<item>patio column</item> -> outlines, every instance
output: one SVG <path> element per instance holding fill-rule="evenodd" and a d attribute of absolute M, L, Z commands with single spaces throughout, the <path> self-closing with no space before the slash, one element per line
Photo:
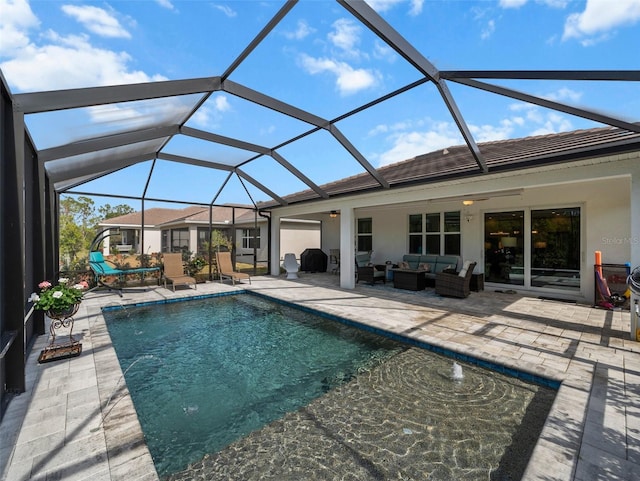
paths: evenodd
<path fill-rule="evenodd" d="M 640 268 L 640 168 L 632 173 L 631 180 L 630 217 L 630 257 L 631 269 Z M 631 323 L 630 336 L 632 340 L 640 341 L 640 320 L 636 312 L 636 307 L 640 305 L 640 295 L 632 293 L 630 307 Z"/>
<path fill-rule="evenodd" d="M 273 212 L 271 212 L 271 244 L 270 251 L 271 267 L 270 274 L 277 277 L 280 273 L 280 217 Z"/>
<path fill-rule="evenodd" d="M 354 243 L 355 233 L 354 208 L 341 208 L 340 213 L 340 287 L 348 289 L 355 289 L 355 248 Z"/>

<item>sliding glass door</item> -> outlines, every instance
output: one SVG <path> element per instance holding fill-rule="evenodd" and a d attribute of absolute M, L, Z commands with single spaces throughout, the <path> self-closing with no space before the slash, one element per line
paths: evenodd
<path fill-rule="evenodd" d="M 486 282 L 550 289 L 580 291 L 581 230 L 581 207 L 565 207 L 551 209 L 530 209 L 513 211 L 486 213 L 484 217 L 485 277 Z M 525 236 L 527 229 L 531 234 Z"/>
<path fill-rule="evenodd" d="M 531 285 L 535 287 L 570 289 L 579 289 L 580 285 L 580 207 L 555 209 L 531 210 Z"/>
<path fill-rule="evenodd" d="M 507 284 L 524 285 L 524 211 L 510 211 L 510 212 L 485 213 L 485 280 L 489 282 L 495 282 Z"/>

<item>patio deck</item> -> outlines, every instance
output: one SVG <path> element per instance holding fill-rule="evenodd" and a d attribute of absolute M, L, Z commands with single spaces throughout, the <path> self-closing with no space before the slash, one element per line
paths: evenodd
<path fill-rule="evenodd" d="M 337 277 L 329 274 L 304 274 L 298 280 L 254 276 L 251 285 L 199 284 L 196 292 L 187 288 L 174 293 L 161 287 L 120 297 L 108 292 L 95 292 L 87 295 L 76 318 L 75 334 L 84 343 L 82 356 L 38 365 L 37 356 L 47 342 L 46 335 L 38 339 L 27 364 L 28 391 L 13 399 L 0 426 L 0 472 L 2 481 L 59 479 L 70 480 L 158 480 L 147 449 L 100 311 L 101 306 L 167 299 L 242 289 L 252 290 L 469 355 L 563 382 L 524 476 L 524 480 L 625 480 L 640 479 L 640 343 L 629 340 L 629 311 L 608 311 L 581 305 L 489 291 L 474 293 L 467 299 L 440 298 L 428 291 L 416 292 L 404 291 L 381 285 L 359 285 L 353 290 L 340 290 Z"/>

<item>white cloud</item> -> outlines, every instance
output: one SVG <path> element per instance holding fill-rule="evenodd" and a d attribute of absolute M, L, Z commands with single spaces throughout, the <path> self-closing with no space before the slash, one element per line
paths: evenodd
<path fill-rule="evenodd" d="M 617 27 L 628 25 L 632 25 L 640 21 L 640 0 L 618 0 L 614 1 L 604 0 L 587 0 L 585 10 L 581 13 L 574 13 L 568 16 L 564 28 L 563 40 L 572 38 L 583 39 L 583 44 L 587 45 L 599 40 L 606 38 L 609 33 Z"/>
<path fill-rule="evenodd" d="M 214 103 L 216 111 L 221 112 L 225 112 L 231 110 L 231 106 L 228 100 L 228 97 L 224 95 L 219 95 L 215 98 Z"/>
<path fill-rule="evenodd" d="M 157 3 L 162 7 L 170 10 L 174 10 L 174 6 L 171 2 L 170 0 L 156 0 Z"/>
<path fill-rule="evenodd" d="M 461 143 L 461 137 L 455 125 L 450 122 L 438 122 L 428 121 L 429 125 L 428 130 L 420 129 L 422 122 L 415 123 L 407 121 L 391 125 L 379 125 L 369 133 L 383 134 L 389 133 L 386 140 L 393 145 L 390 149 L 377 156 L 378 166 L 382 166 L 410 159 L 416 156 Z"/>
<path fill-rule="evenodd" d="M 30 29 L 37 28 L 40 24 L 39 20 L 33 13 L 29 5 L 26 0 L 0 0 L 0 10 L 2 14 L 0 21 L 0 56 L 5 57 L 12 56 L 21 49 L 27 47 L 30 43 L 28 32 Z"/>
<path fill-rule="evenodd" d="M 482 29 L 481 33 L 481 37 L 483 40 L 489 38 L 495 31 L 495 21 L 492 19 L 487 22 L 486 26 Z"/>
<path fill-rule="evenodd" d="M 223 122 L 223 113 L 233 110 L 227 95 L 217 93 L 198 109 L 194 115 L 190 118 L 189 122 L 204 128 L 216 128 Z"/>
<path fill-rule="evenodd" d="M 91 32 L 104 37 L 117 38 L 131 38 L 130 34 L 111 13 L 101 8 L 87 5 L 83 6 L 73 5 L 63 5 L 61 8 L 65 14 L 75 19 Z"/>
<path fill-rule="evenodd" d="M 380 12 L 385 12 L 390 10 L 399 4 L 406 3 L 406 0 L 365 0 L 375 11 Z M 424 0 L 410 0 L 409 2 L 410 6 L 408 14 L 411 16 L 417 16 L 422 12 L 423 8 Z"/>
<path fill-rule="evenodd" d="M 375 40 L 374 47 L 373 56 L 378 59 L 382 59 L 388 61 L 386 62 L 392 63 L 396 61 L 398 57 L 396 55 L 394 50 L 385 43 L 378 40 Z"/>
<path fill-rule="evenodd" d="M 499 6 L 503 8 L 519 8 L 525 5 L 529 0 L 499 0 Z M 569 0 L 536 0 L 536 2 L 546 5 L 553 8 L 565 8 L 569 2 Z"/>
<path fill-rule="evenodd" d="M 379 155 L 370 155 L 371 158 L 376 160 L 380 166 L 410 159 L 414 157 L 452 146 L 461 145 L 464 141 L 456 125 L 452 122 L 438 122 L 431 119 L 425 119 L 416 121 L 407 120 L 393 124 L 380 124 L 371 129 L 368 133 L 369 137 L 384 137 L 384 142 L 391 147 Z M 574 129 L 569 118 L 557 112 L 543 109 L 531 104 L 521 103 L 514 103 L 509 106 L 509 112 L 505 118 L 499 120 L 494 124 L 485 124 L 477 125 L 469 123 L 468 127 L 474 139 L 478 143 L 496 141 L 520 137 L 570 131 Z"/>
<path fill-rule="evenodd" d="M 342 18 L 335 21 L 332 26 L 334 28 L 327 35 L 332 44 L 345 52 L 349 54 L 355 53 L 356 48 L 360 42 L 360 37 L 361 27 L 351 20 Z"/>
<path fill-rule="evenodd" d="M 235 11 L 231 8 L 227 6 L 214 4 L 213 6 L 217 9 L 224 13 L 227 17 L 232 18 L 237 16 L 237 12 Z"/>
<path fill-rule="evenodd" d="M 397 5 L 405 1 L 406 0 L 366 0 L 366 3 L 370 5 L 375 11 L 380 12 L 385 12 L 391 9 Z"/>
<path fill-rule="evenodd" d="M 510 111 L 522 114 L 510 119 L 512 121 L 525 130 L 523 136 L 534 135 L 541 135 L 551 133 L 565 132 L 574 129 L 569 117 L 555 111 L 550 111 L 531 104 L 523 103 L 514 103 L 509 106 Z"/>
<path fill-rule="evenodd" d="M 503 8 L 517 8 L 521 7 L 526 4 L 528 0 L 500 0 L 499 2 L 499 6 Z"/>
<path fill-rule="evenodd" d="M 578 102 L 582 96 L 582 92 L 577 92 L 569 88 L 563 87 L 556 91 L 548 94 L 544 95 L 544 97 L 550 100 L 559 101 L 565 101 Z"/>
<path fill-rule="evenodd" d="M 63 37 L 52 31 L 47 31 L 43 37 L 50 43 L 42 46 L 29 44 L 10 60 L 3 62 L 0 66 L 15 87 L 21 91 L 34 91 L 145 82 L 156 80 L 165 80 L 166 78 L 158 75 L 150 76 L 141 71 L 130 71 L 127 65 L 131 59 L 127 53 L 110 51 L 92 46 L 86 35 L 67 36 Z"/>
<path fill-rule="evenodd" d="M 478 126 L 474 125 L 469 125 L 469 128 L 476 142 L 486 142 L 509 139 L 514 129 L 514 122 L 517 126 L 517 123 L 509 119 L 504 119 L 500 121 L 498 125 L 494 125 L 486 124 Z"/>
<path fill-rule="evenodd" d="M 299 20 L 297 24 L 296 30 L 294 31 L 285 32 L 284 35 L 287 38 L 293 40 L 301 40 L 305 38 L 309 35 L 315 32 L 315 29 L 309 26 L 305 20 Z"/>
<path fill-rule="evenodd" d="M 411 7 L 409 11 L 409 15 L 413 16 L 417 16 L 418 15 L 422 12 L 424 0 L 411 0 Z"/>
<path fill-rule="evenodd" d="M 377 72 L 363 69 L 355 69 L 346 63 L 326 58 L 315 58 L 305 54 L 301 54 L 299 58 L 302 66 L 309 74 L 314 75 L 328 72 L 336 75 L 336 85 L 341 95 L 349 95 L 376 85 L 380 76 Z"/>

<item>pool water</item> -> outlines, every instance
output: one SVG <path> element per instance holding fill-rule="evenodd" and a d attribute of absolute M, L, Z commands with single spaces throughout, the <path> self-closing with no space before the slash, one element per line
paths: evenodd
<path fill-rule="evenodd" d="M 234 295 L 184 302 L 106 311 L 104 316 L 157 471 L 161 476 L 179 471 L 209 453 L 216 453 L 235 441 L 301 407 L 353 378 L 357 373 L 367 371 L 407 348 L 399 343 L 322 317 L 252 295 Z"/>

